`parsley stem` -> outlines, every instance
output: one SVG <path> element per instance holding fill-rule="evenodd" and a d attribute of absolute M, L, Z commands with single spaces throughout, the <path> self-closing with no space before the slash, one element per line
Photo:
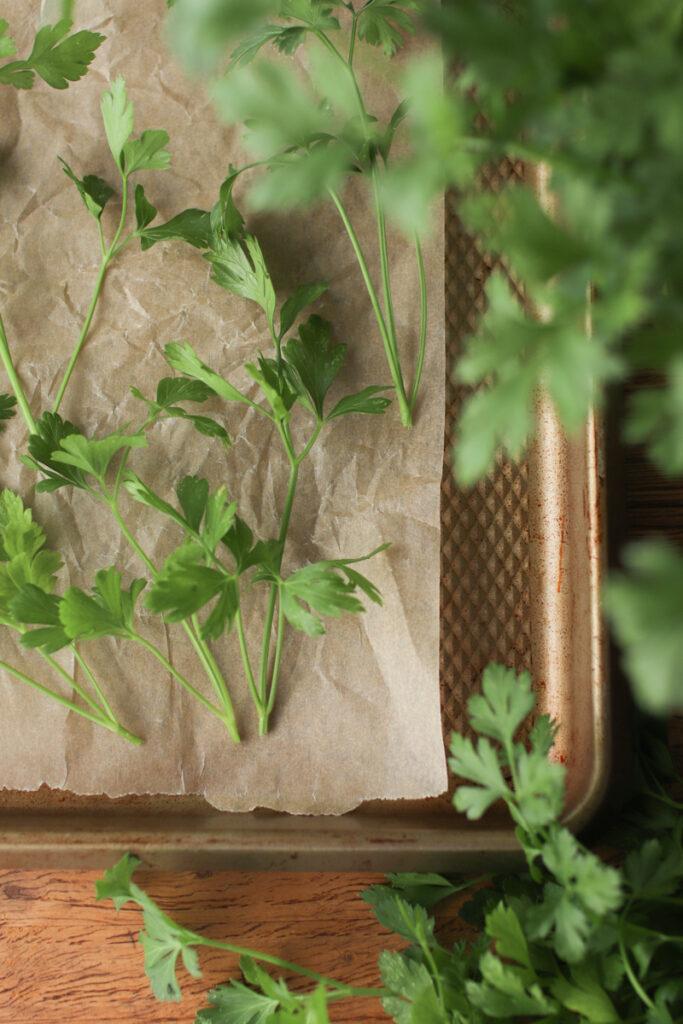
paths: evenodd
<path fill-rule="evenodd" d="M 259 716 L 262 711 L 262 701 L 257 687 L 255 678 L 251 663 L 245 634 L 243 618 L 240 605 L 238 604 L 235 620 L 240 650 L 248 685 L 252 699 L 259 712 Z"/>
<path fill-rule="evenodd" d="M 402 425 L 409 426 L 412 421 L 411 411 L 406 395 L 395 346 L 390 335 L 373 281 L 369 271 L 368 265 L 359 240 L 349 216 L 339 196 L 333 189 L 328 189 L 329 194 L 337 210 L 348 235 L 358 263 L 381 335 L 388 364 L 399 406 Z"/>
<path fill-rule="evenodd" d="M 634 972 L 624 943 L 622 926 L 620 927 L 618 935 L 618 946 L 626 975 L 634 991 L 645 1005 L 654 1011 L 655 1005 L 641 984 Z M 629 908 L 627 907 L 624 912 Z"/>
<path fill-rule="evenodd" d="M 260 723 L 260 734 L 263 735 L 268 731 L 268 723 L 269 717 L 272 712 L 275 702 L 281 662 L 283 644 L 285 619 L 282 601 L 278 601 L 278 609 L 277 628 L 273 667 L 267 706 L 265 710 L 265 717 L 262 723 Z"/>
<path fill-rule="evenodd" d="M 357 35 L 357 13 L 353 10 L 350 34 L 348 57 L 347 61 L 349 68 L 352 68 L 355 50 L 355 46 Z"/>
<path fill-rule="evenodd" d="M 111 706 L 108 701 L 106 696 L 94 674 L 87 663 L 78 650 L 76 644 L 72 642 L 71 647 L 76 662 L 80 666 L 90 682 L 102 703 L 104 709 L 113 721 L 117 721 L 116 717 Z"/>
<path fill-rule="evenodd" d="M 268 703 L 268 676 L 272 630 L 279 588 L 277 583 L 273 583 L 270 590 L 263 635 L 261 656 L 259 672 L 259 692 L 261 704 L 266 707 Z M 279 534 L 280 552 L 278 569 L 281 567 L 285 544 L 290 522 L 293 504 L 298 481 L 299 461 L 290 454 L 291 444 L 281 427 L 280 431 L 290 459 L 290 473 L 288 487 L 282 514 Z"/>
<path fill-rule="evenodd" d="M 386 989 L 356 987 L 339 981 L 278 957 L 235 944 L 196 935 L 197 944 L 205 947 L 218 949 L 277 967 L 283 970 L 315 981 L 350 997 L 367 998 L 383 998 L 387 993 Z"/>
<path fill-rule="evenodd" d="M 1 314 L 0 316 L 0 356 L 16 399 L 30 433 L 36 434 L 36 425 L 25 392 L 17 374 L 12 358 Z"/>
<path fill-rule="evenodd" d="M 131 631 L 130 638 L 145 648 L 171 675 L 185 690 L 193 696 L 210 712 L 227 725 L 224 713 L 213 704 L 176 669 L 171 662 L 156 645 L 140 634 L 135 631 Z"/>
<path fill-rule="evenodd" d="M 57 393 L 53 407 L 53 414 L 58 412 L 80 353 L 87 339 L 108 268 L 112 260 L 120 250 L 117 246 L 126 222 L 128 202 L 128 180 L 125 173 L 122 178 L 122 202 L 119 223 L 109 248 L 104 248 L 103 236 L 100 228 L 100 244 L 103 249 L 102 258 L 88 309 L 76 344 L 72 352 Z"/>
<path fill-rule="evenodd" d="M 410 394 L 410 409 L 414 411 L 419 393 L 425 360 L 428 322 L 428 300 L 426 276 L 424 258 L 419 238 L 416 234 L 415 241 L 416 257 L 417 261 L 420 298 L 420 326 L 417 358 L 413 383 Z"/>
<path fill-rule="evenodd" d="M 233 741 L 239 743 L 240 737 L 233 706 L 225 681 L 217 664 L 206 643 L 189 622 L 183 621 L 182 626 L 210 681 L 223 705 L 223 713 L 217 712 L 224 722 Z M 122 534 L 130 546 L 148 570 L 153 579 L 157 579 L 159 575 L 155 565 L 141 546 L 123 518 L 118 503 L 118 494 L 122 471 L 120 466 L 113 494 L 102 492 L 102 496 L 117 523 Z M 213 705 L 207 702 L 209 707 L 216 711 Z M 200 696 L 201 701 L 205 703 L 205 698 Z"/>
<path fill-rule="evenodd" d="M 140 745 L 142 740 L 127 731 L 116 722 L 91 712 L 84 708 L 77 705 L 72 701 L 34 679 L 22 671 L 4 661 L 0 661 L 0 668 L 19 681 L 33 688 L 44 695 L 51 698 L 63 706 L 84 718 L 113 732 L 135 745 Z"/>

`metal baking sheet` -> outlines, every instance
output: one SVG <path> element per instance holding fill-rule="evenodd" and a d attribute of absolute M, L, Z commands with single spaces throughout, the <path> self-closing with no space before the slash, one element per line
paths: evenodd
<path fill-rule="evenodd" d="M 444 738 L 463 726 L 466 697 L 477 688 L 484 666 L 494 660 L 532 672 L 540 706 L 561 722 L 555 754 L 567 767 L 566 822 L 575 829 L 583 828 L 601 802 L 607 783 L 611 748 L 606 639 L 599 609 L 599 590 L 606 546 L 603 539 L 605 478 L 599 421 L 593 416 L 582 434 L 570 440 L 563 435 L 547 402 L 539 397 L 537 439 L 527 460 L 519 465 L 500 459 L 494 473 L 468 492 L 459 491 L 453 480 L 449 460 L 452 427 L 464 393 L 449 378 L 442 503 L 441 679 Z M 100 867 L 114 862 L 126 849 L 136 852 L 146 865 L 166 869 L 466 870 L 507 866 L 516 858 L 516 843 L 508 820 L 494 810 L 480 823 L 468 823 L 451 809 L 450 796 L 419 802 L 371 802 L 342 817 L 293 816 L 267 811 L 240 814 L 219 812 L 200 799 L 189 797 L 83 798 L 45 788 L 31 794 L 0 790 L 0 867 Z M 446 225 L 447 335 L 449 366 L 483 310 L 485 282 L 495 263 L 466 232 L 450 204 Z M 521 166 L 509 163 L 490 171 L 490 188 L 523 175 Z"/>

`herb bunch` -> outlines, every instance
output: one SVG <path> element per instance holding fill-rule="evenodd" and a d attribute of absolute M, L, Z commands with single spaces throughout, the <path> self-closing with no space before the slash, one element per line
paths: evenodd
<path fill-rule="evenodd" d="M 226 50 L 230 53 L 227 72 L 222 71 L 213 89 L 218 110 L 229 122 L 245 124 L 245 141 L 255 161 L 234 171 L 235 175 L 258 168 L 269 171 L 255 177 L 249 189 L 249 200 L 256 209 L 285 209 L 324 200 L 332 203 L 349 238 L 370 301 L 384 349 L 402 423 L 408 427 L 414 420 L 425 356 L 427 337 L 427 284 L 419 232 L 412 232 L 420 297 L 417 355 L 411 378 L 405 369 L 395 312 L 383 185 L 388 166 L 392 166 L 394 138 L 407 113 L 402 99 L 387 120 L 372 112 L 364 76 L 356 70 L 358 44 L 382 50 L 382 64 L 392 58 L 415 30 L 414 15 L 421 5 L 413 0 L 371 0 L 356 9 L 353 3 L 334 4 L 318 0 L 229 0 L 225 3 L 212 0 L 199 10 L 189 0 L 175 0 L 170 18 L 170 37 L 192 68 L 213 71 Z M 381 286 L 374 280 L 371 267 L 343 197 L 344 184 L 352 177 L 367 183 L 376 224 Z M 266 50 L 288 57 L 304 55 L 299 63 L 263 57 Z M 377 71 L 386 76 L 384 65 Z"/>
<path fill-rule="evenodd" d="M 257 711 L 260 734 L 267 732 L 278 688 L 286 624 L 313 636 L 325 633 L 322 617 L 364 610 L 359 594 L 381 604 L 378 589 L 353 566 L 378 552 L 358 558 L 321 561 L 283 575 L 283 559 L 300 469 L 327 422 L 352 413 L 379 414 L 390 405 L 383 386 L 369 386 L 326 407 L 327 396 L 343 364 L 347 347 L 333 340 L 331 324 L 314 315 L 298 326 L 298 336 L 290 336 L 303 311 L 327 289 L 321 282 L 301 287 L 281 307 L 277 324 L 277 295 L 258 243 L 231 199 L 235 175 L 231 172 L 212 211 L 188 209 L 166 223 L 154 226 L 157 211 L 138 182 L 134 191 L 135 226 L 126 232 L 132 174 L 170 166 L 167 132 L 149 129 L 133 139 L 133 108 L 121 77 L 101 97 L 102 121 L 109 146 L 121 179 L 121 212 L 112 239 L 106 242 L 101 214 L 115 192 L 109 184 L 91 173 L 81 178 L 62 160 L 63 167 L 97 225 L 102 257 L 90 305 L 58 389 L 52 410 L 35 419 L 16 371 L 3 330 L 0 353 L 31 435 L 24 462 L 43 476 L 36 490 L 53 491 L 66 487 L 83 490 L 106 510 L 149 575 L 126 588 L 115 565 L 98 572 L 91 593 L 75 587 L 47 603 L 35 591 L 22 594 L 24 622 L 41 628 L 23 631 L 22 643 L 51 654 L 61 646 L 115 635 L 140 645 L 168 670 L 171 677 L 222 722 L 235 742 L 240 738 L 230 691 L 209 643 L 235 627 L 247 684 Z M 205 365 L 187 343 L 173 343 L 166 348 L 167 363 L 185 376 L 160 380 L 153 400 L 132 389 L 147 409 L 140 427 L 89 438 L 58 412 L 92 323 L 109 264 L 136 238 L 144 251 L 161 241 L 179 239 L 203 251 L 212 268 L 212 277 L 230 292 L 256 302 L 264 311 L 275 354 L 245 367 L 265 401 L 255 401 Z M 277 538 L 257 540 L 223 486 L 211 494 L 207 480 L 185 475 L 177 484 L 177 508 L 156 494 L 127 466 L 132 449 L 147 446 L 147 435 L 162 419 L 183 419 L 227 449 L 232 442 L 227 429 L 214 418 L 188 410 L 214 396 L 249 407 L 272 423 L 289 463 L 289 480 Z M 213 688 L 217 704 L 206 698 L 138 628 L 135 609 L 143 589 L 149 584 L 147 608 L 183 628 Z M 163 566 L 155 566 L 125 518 L 120 499 L 124 493 L 171 519 L 182 532 L 182 542 Z M 240 594 L 254 583 L 265 584 L 268 591 L 259 664 L 254 669 L 245 633 Z M 298 408 L 312 420 L 310 433 L 298 449 L 294 429 Z M 198 615 L 212 605 L 201 623 Z M 8 415 L 13 400 L 6 396 Z"/>
<path fill-rule="evenodd" d="M 383 952 L 378 960 L 381 985 L 374 989 L 354 986 L 234 943 L 212 940 L 173 921 L 132 879 L 140 861 L 128 854 L 97 883 L 98 899 L 111 898 L 118 910 L 130 901 L 142 909 L 145 969 L 157 999 L 180 999 L 176 969 L 179 957 L 193 977 L 201 976 L 197 950 L 211 947 L 239 954 L 243 980 L 230 982 L 209 992 L 209 1007 L 198 1012 L 196 1024 L 293 1024 L 296 1020 L 328 1024 L 328 1009 L 339 1000 L 375 996 L 396 1024 L 479 1022 L 515 1019 L 606 1024 L 628 1021 L 674 1024 L 683 1014 L 683 983 L 680 972 L 680 907 L 683 897 L 683 808 L 651 780 L 653 763 L 674 776 L 666 750 L 658 743 L 644 762 L 647 781 L 631 836 L 620 835 L 632 846 L 620 868 L 604 863 L 561 825 L 565 768 L 550 759 L 555 727 L 545 715 L 537 719 L 525 743 L 516 737 L 535 702 L 528 677 L 494 665 L 485 670 L 482 692 L 469 700 L 469 723 L 477 739 L 453 736 L 451 767 L 461 781 L 454 798 L 456 808 L 477 819 L 495 802 L 503 800 L 512 816 L 527 864 L 527 873 L 468 881 L 431 874 L 392 875 L 388 885 L 371 887 L 363 896 L 381 924 L 408 944 L 402 952 Z M 448 946 L 439 941 L 431 909 L 476 882 L 484 883 L 459 909 L 460 918 L 474 937 Z M 308 991 L 292 991 L 285 980 L 266 971 L 268 965 L 314 983 Z"/>

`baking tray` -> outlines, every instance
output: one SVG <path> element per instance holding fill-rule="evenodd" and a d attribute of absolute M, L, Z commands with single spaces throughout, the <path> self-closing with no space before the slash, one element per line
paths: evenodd
<path fill-rule="evenodd" d="M 568 441 L 559 428 L 549 403 L 539 397 L 537 439 L 526 461 L 516 465 L 501 458 L 493 474 L 466 493 L 456 489 L 448 461 L 452 430 L 464 393 L 448 376 L 442 507 L 441 680 L 444 738 L 463 726 L 465 703 L 492 659 L 533 673 L 540 708 L 561 722 L 555 754 L 567 766 L 566 824 L 577 830 L 587 824 L 601 802 L 607 784 L 611 745 L 605 634 L 599 611 L 599 590 L 606 546 L 603 537 L 605 480 L 599 422 L 592 416 L 582 434 Z M 449 795 L 426 801 L 374 801 L 340 817 L 294 816 L 267 811 L 224 813 L 193 797 L 81 797 L 44 788 L 32 794 L 0 790 L 0 867 L 101 867 L 115 861 L 124 851 L 134 850 L 146 865 L 164 869 L 463 870 L 511 866 L 518 851 L 508 819 L 495 809 L 481 823 L 470 823 L 453 812 Z M 446 215 L 446 320 L 449 369 L 484 308 L 484 283 L 496 263 L 464 229 L 450 201 Z M 487 185 L 494 190 L 525 173 L 520 165 L 506 162 L 488 172 Z"/>

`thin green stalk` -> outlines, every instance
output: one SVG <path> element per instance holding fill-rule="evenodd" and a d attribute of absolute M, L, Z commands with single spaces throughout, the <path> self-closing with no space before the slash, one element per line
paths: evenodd
<path fill-rule="evenodd" d="M 420 325 L 417 357 L 414 378 L 409 400 L 411 411 L 414 412 L 419 392 L 425 362 L 428 320 L 428 302 L 426 276 L 423 252 L 419 239 L 416 235 L 415 241 L 420 295 Z"/>
<path fill-rule="evenodd" d="M 37 652 L 50 667 L 63 679 L 65 683 L 79 695 L 83 701 L 91 707 L 95 713 L 107 717 L 116 722 L 115 716 L 107 711 L 104 706 L 100 706 L 90 696 L 64 668 L 60 665 L 58 661 L 44 651 L 38 649 Z"/>
<path fill-rule="evenodd" d="M 142 740 L 130 733 L 117 723 L 107 718 L 94 714 L 86 709 L 78 706 L 74 702 L 45 686 L 23 672 L 4 661 L 0 661 L 0 668 L 13 677 L 54 700 L 63 706 L 84 718 L 111 731 L 135 745 L 140 745 Z"/>
<path fill-rule="evenodd" d="M 281 600 L 278 605 L 278 614 L 276 638 L 273 667 L 267 705 L 265 710 L 265 714 L 260 721 L 259 726 L 259 731 L 261 735 L 265 735 L 268 730 L 269 717 L 272 712 L 275 703 L 281 663 L 283 645 L 285 617 Z"/>
<path fill-rule="evenodd" d="M 0 356 L 19 407 L 30 433 L 36 433 L 36 424 L 29 405 L 25 392 L 17 374 L 12 358 L 2 318 L 0 314 Z"/>
<path fill-rule="evenodd" d="M 620 953 L 626 975 L 634 991 L 645 1005 L 651 1009 L 655 1008 L 653 1002 L 639 981 L 632 968 L 624 942 L 622 933 L 619 931 L 618 944 Z"/>
<path fill-rule="evenodd" d="M 397 345 L 397 338 L 389 264 L 386 220 L 381 202 L 376 164 L 373 164 L 372 175 L 373 197 L 378 233 L 378 241 L 380 257 L 380 265 L 385 309 L 387 320 L 387 327 L 398 366 L 399 361 Z"/>
<path fill-rule="evenodd" d="M 274 582 L 271 586 L 264 627 L 259 674 L 259 693 L 262 706 L 267 706 L 268 672 L 269 666 L 271 637 L 278 591 L 278 584 Z M 290 473 L 288 487 L 282 514 L 278 539 L 280 544 L 280 568 L 291 517 L 298 479 L 299 462 L 294 458 L 287 451 L 290 458 Z"/>
<path fill-rule="evenodd" d="M 349 47 L 347 63 L 350 69 L 352 69 L 357 35 L 357 15 L 354 10 L 352 17 L 352 21 L 350 33 Z"/>
<path fill-rule="evenodd" d="M 240 737 L 233 706 L 228 690 L 219 668 L 205 641 L 197 634 L 190 623 L 184 620 L 181 624 L 207 675 L 224 707 L 224 711 L 222 717 L 234 742 L 239 743 Z M 118 507 L 116 487 L 112 495 L 102 494 L 103 499 L 109 508 L 120 529 L 121 533 L 146 567 L 153 579 L 158 579 L 158 573 L 154 564 L 130 530 Z M 202 703 L 206 699 L 201 697 Z"/>
<path fill-rule="evenodd" d="M 246 677 L 251 696 L 260 714 L 262 711 L 262 704 L 251 663 L 245 634 L 243 618 L 239 604 L 236 615 L 236 626 L 240 650 Z"/>
<path fill-rule="evenodd" d="M 131 631 L 130 638 L 145 648 L 169 673 L 183 688 L 200 702 L 205 708 L 222 722 L 227 725 L 223 712 L 213 704 L 183 676 L 154 644 L 139 633 Z"/>
<path fill-rule="evenodd" d="M 275 609 L 278 598 L 278 585 L 272 583 L 264 628 L 259 678 L 260 697 L 259 722 L 259 734 L 264 735 L 268 729 L 268 720 L 274 706 L 281 662 L 284 631 L 284 616 L 281 603 L 278 608 L 278 618 L 273 668 L 268 687 L 268 670 L 270 658 L 270 648 Z M 281 546 L 279 570 L 281 566 L 298 480 L 298 471 L 301 464 L 308 455 L 319 437 L 324 422 L 319 419 L 308 441 L 300 453 L 296 456 L 287 428 L 283 427 L 280 432 L 290 463 L 290 476 L 280 528 L 279 541 Z"/>
<path fill-rule="evenodd" d="M 347 232 L 359 266 L 380 332 L 392 380 L 398 401 L 402 425 L 409 426 L 412 421 L 411 411 L 407 398 L 396 351 L 390 335 L 373 281 L 360 242 L 346 210 L 339 196 L 332 188 L 328 192 L 337 210 Z"/>
<path fill-rule="evenodd" d="M 326 976 L 275 956 L 235 944 L 212 939 L 196 935 L 197 944 L 209 948 L 220 949 L 238 956 L 242 956 L 277 967 L 282 970 L 315 981 L 350 997 L 365 998 L 382 998 L 387 995 L 386 989 L 355 987 Z"/>
<path fill-rule="evenodd" d="M 116 716 L 108 700 L 97 679 L 87 663 L 78 650 L 74 642 L 71 646 L 76 662 L 83 670 L 101 701 L 104 709 L 113 721 L 117 721 Z"/>
<path fill-rule="evenodd" d="M 122 179 L 123 184 L 121 213 L 118 226 L 109 248 L 103 248 L 103 236 L 100 229 L 100 243 L 103 250 L 102 258 L 90 303 L 76 344 L 71 355 L 57 392 L 53 408 L 54 413 L 58 412 L 77 361 L 88 335 L 109 265 L 120 250 L 117 246 L 126 222 L 128 201 L 128 181 L 125 174 Z"/>

